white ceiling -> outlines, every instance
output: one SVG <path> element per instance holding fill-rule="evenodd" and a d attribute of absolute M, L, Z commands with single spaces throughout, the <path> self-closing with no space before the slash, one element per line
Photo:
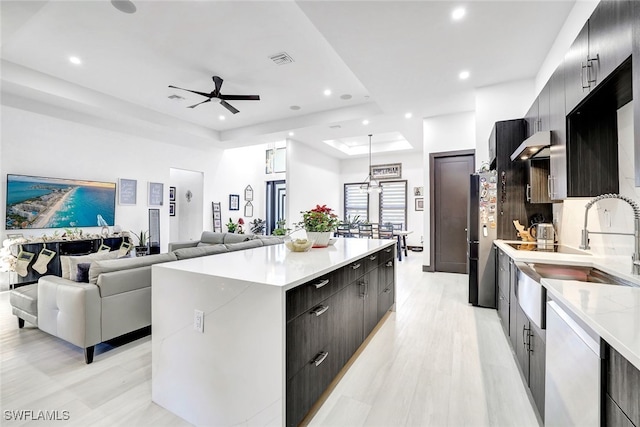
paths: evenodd
<path fill-rule="evenodd" d="M 132 15 L 119 12 L 108 0 L 64 1 L 1 1 L 2 34 L 2 102 L 8 105 L 171 142 L 204 146 L 228 147 L 280 140 L 291 136 L 341 159 L 350 156 L 322 142 L 331 139 L 368 142 L 367 134 L 373 133 L 374 151 L 393 149 L 388 137 L 375 138 L 376 134 L 401 134 L 417 152 L 422 147 L 422 117 L 475 109 L 473 88 L 535 76 L 575 0 L 545 1 L 214 1 L 134 1 L 138 11 Z M 260 94 L 261 101 L 229 101 L 241 111 L 234 116 L 215 101 L 190 109 L 186 107 L 205 99 L 197 95 L 166 87 L 173 85 L 204 92 L 213 91 L 212 75 L 223 77 L 222 94 Z M 276 66 L 268 57 L 286 51 L 295 62 Z M 461 4 L 468 10 L 464 20 L 452 22 L 451 11 Z M 457 74 L 465 68 L 472 73 L 468 80 L 460 81 Z M 67 60 L 73 54 L 83 59 L 82 65 L 74 66 Z M 174 93 L 185 99 L 169 100 Z M 413 112 L 413 118 L 405 119 L 404 113 Z M 333 93 L 325 97 L 325 88 Z"/>

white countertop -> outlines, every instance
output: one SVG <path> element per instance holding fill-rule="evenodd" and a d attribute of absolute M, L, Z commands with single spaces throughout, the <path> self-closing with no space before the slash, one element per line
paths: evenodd
<path fill-rule="evenodd" d="M 583 282 L 570 280 L 542 279 L 541 283 L 553 298 L 558 300 L 613 347 L 636 367 L 640 370 L 640 288 Z M 496 240 L 495 244 L 515 261 L 590 266 L 633 282 L 640 284 L 640 276 L 631 275 L 631 257 L 599 257 L 591 255 L 587 252 L 583 255 L 518 250 L 508 245 L 506 241 Z"/>
<path fill-rule="evenodd" d="M 282 244 L 237 251 L 153 265 L 153 269 L 169 269 L 187 271 L 193 273 L 248 282 L 255 284 L 268 285 L 289 289 L 335 269 L 346 265 L 355 260 L 380 250 L 385 247 L 397 245 L 395 240 L 387 240 L 352 238 L 337 238 L 335 244 L 326 248 L 313 248 L 306 252 L 291 252 Z"/>

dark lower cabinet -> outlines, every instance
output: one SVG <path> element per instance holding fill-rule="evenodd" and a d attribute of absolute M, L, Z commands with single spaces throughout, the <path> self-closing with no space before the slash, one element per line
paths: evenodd
<path fill-rule="evenodd" d="M 525 379 L 528 385 L 529 379 L 529 367 L 530 363 L 528 345 L 530 330 L 529 319 L 517 303 L 516 304 L 515 312 L 516 314 L 515 331 L 516 347 L 514 348 L 517 360 L 522 371 Z"/>
<path fill-rule="evenodd" d="M 544 421 L 545 391 L 545 378 L 546 338 L 546 332 L 538 327 L 532 322 L 530 322 L 529 349 L 529 387 L 540 416 Z"/>
<path fill-rule="evenodd" d="M 387 310 L 394 304 L 394 270 L 395 264 L 392 247 L 351 263 L 346 266 L 319 278 L 290 290 L 286 294 L 287 323 L 286 328 L 286 426 L 296 426 L 302 421 L 313 405 L 371 332 Z"/>
<path fill-rule="evenodd" d="M 607 396 L 612 402 L 609 404 L 605 405 L 605 418 L 607 426 L 629 425 L 640 426 L 640 370 L 633 365 L 614 349 L 607 344 L 605 355 L 606 373 L 606 390 Z M 631 424 L 626 424 L 624 418 L 628 419 Z"/>
<path fill-rule="evenodd" d="M 506 336 L 509 336 L 509 301 L 508 297 L 505 296 L 499 288 L 497 306 L 498 315 L 500 319 L 502 326 Z"/>
<path fill-rule="evenodd" d="M 605 394 L 603 403 L 605 412 L 604 421 L 604 426 L 632 427 L 636 427 L 634 425 L 608 394 Z"/>

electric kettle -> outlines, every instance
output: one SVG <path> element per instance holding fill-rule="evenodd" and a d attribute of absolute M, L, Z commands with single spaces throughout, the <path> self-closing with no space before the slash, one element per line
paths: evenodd
<path fill-rule="evenodd" d="M 553 249 L 555 242 L 555 230 L 553 224 L 549 223 L 540 223 L 536 225 L 536 233 L 535 233 L 537 244 L 538 249 Z"/>

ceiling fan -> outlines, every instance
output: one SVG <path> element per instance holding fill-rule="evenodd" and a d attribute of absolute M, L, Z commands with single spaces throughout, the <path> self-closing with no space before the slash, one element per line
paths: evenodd
<path fill-rule="evenodd" d="M 212 78 L 216 87 L 212 92 L 208 93 L 186 89 L 170 85 L 168 87 L 187 91 L 209 98 L 204 101 L 187 107 L 188 108 L 193 108 L 204 103 L 210 102 L 214 98 L 220 99 L 220 104 L 230 111 L 231 113 L 235 114 L 239 112 L 236 108 L 229 104 L 226 100 L 260 100 L 260 95 L 224 95 L 219 92 L 223 82 L 223 79 L 217 76 L 213 76 Z"/>

